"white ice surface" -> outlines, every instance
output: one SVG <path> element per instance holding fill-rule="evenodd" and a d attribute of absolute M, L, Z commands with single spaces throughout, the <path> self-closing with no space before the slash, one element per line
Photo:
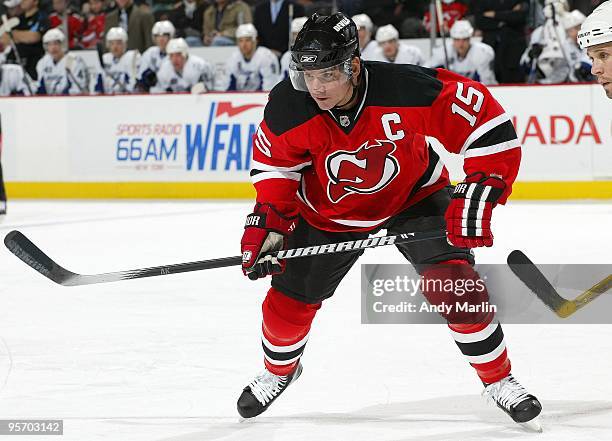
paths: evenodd
<path fill-rule="evenodd" d="M 526 433 L 498 409 L 487 406 L 479 395 L 482 388 L 473 370 L 464 360 L 443 325 L 360 325 L 359 264 L 352 269 L 332 299 L 326 302 L 316 318 L 303 361 L 305 369 L 301 378 L 263 415 L 249 423 L 240 423 L 234 405 L 243 386 L 261 369 L 260 306 L 269 282 L 246 280 L 237 267 L 93 286 L 68 288 L 54 285 L 16 259 L 3 246 L 0 252 L 0 418 L 64 418 L 64 440 L 266 440 L 294 441 L 309 440 L 450 440 L 612 440 L 612 325 L 507 325 L 504 329 L 515 376 L 543 401 L 543 434 Z M 17 227 L 65 267 L 83 274 L 238 255 L 243 220 L 252 203 L 158 202 L 10 202 L 8 215 L 0 225 L 0 236 Z M 477 251 L 479 262 L 503 262 L 509 251 L 519 247 L 539 263 L 610 263 L 612 204 L 552 204 L 515 203 L 495 210 L 495 248 Z M 404 262 L 394 248 L 369 250 L 360 262 Z"/>

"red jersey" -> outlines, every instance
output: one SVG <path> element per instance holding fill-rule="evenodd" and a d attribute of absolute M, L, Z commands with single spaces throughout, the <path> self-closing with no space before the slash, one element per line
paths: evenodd
<path fill-rule="evenodd" d="M 307 93 L 295 91 L 287 78 L 271 91 L 263 120 L 253 138 L 253 162 L 251 176 L 257 192 L 257 202 L 269 202 L 286 214 L 300 213 L 307 222 L 320 229 L 331 231 L 370 230 L 424 198 L 449 185 L 448 172 L 439 157 L 427 142 L 425 135 L 437 138 L 447 150 L 465 156 L 464 169 L 467 175 L 478 171 L 499 176 L 506 182 L 507 187 L 499 202 L 505 203 L 518 172 L 521 154 L 519 141 L 509 116 L 482 84 L 441 69 L 434 70 L 411 65 L 370 62 L 363 62 L 364 85 L 363 96 L 352 118 L 337 111 L 322 111 Z"/>
<path fill-rule="evenodd" d="M 80 34 L 82 30 L 84 22 L 82 18 L 78 15 L 70 12 L 67 16 L 68 20 L 68 45 L 69 49 L 73 49 L 79 46 L 79 42 Z M 49 15 L 50 28 L 62 27 L 63 23 L 63 17 L 55 12 L 54 12 Z"/>
<path fill-rule="evenodd" d="M 442 3 L 442 11 L 443 21 L 449 30 L 457 20 L 460 20 L 464 17 L 468 10 L 468 6 L 462 3 L 458 2 L 454 2 L 450 4 Z M 424 15 L 424 25 L 427 31 L 431 31 L 431 20 L 432 18 L 428 10 Z M 440 29 L 436 20 L 435 26 L 436 32 L 440 33 Z M 436 17 L 434 14 L 434 21 Z"/>
<path fill-rule="evenodd" d="M 105 13 L 101 13 L 97 15 L 93 15 L 89 16 L 86 20 L 85 28 L 82 34 L 81 43 L 82 47 L 87 49 L 91 48 L 95 48 L 98 42 L 102 40 L 104 34 L 105 20 Z"/>

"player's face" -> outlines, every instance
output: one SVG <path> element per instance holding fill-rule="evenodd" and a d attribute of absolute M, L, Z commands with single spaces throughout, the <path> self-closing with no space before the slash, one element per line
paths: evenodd
<path fill-rule="evenodd" d="M 465 56 L 469 50 L 470 46 L 470 40 L 469 38 L 467 39 L 453 39 L 453 46 L 456 51 L 461 58 L 465 57 Z"/>
<path fill-rule="evenodd" d="M 591 71 L 592 74 L 596 76 L 599 84 L 602 85 L 608 98 L 612 99 L 612 43 L 605 43 L 605 44 L 594 46 L 587 49 L 587 53 L 593 64 Z"/>
<path fill-rule="evenodd" d="M 155 38 L 155 44 L 159 47 L 161 51 L 165 51 L 167 44 L 168 43 L 170 39 L 169 35 L 157 35 L 153 38 Z"/>
<path fill-rule="evenodd" d="M 186 62 L 186 58 L 183 54 L 179 53 L 173 53 L 169 55 L 170 61 L 177 72 L 182 72 L 183 69 Z"/>
<path fill-rule="evenodd" d="M 123 41 L 119 40 L 113 40 L 109 42 L 109 51 L 110 51 L 114 58 L 118 58 L 122 56 L 124 54 L 126 45 Z"/>
<path fill-rule="evenodd" d="M 255 42 L 252 38 L 248 37 L 243 37 L 245 38 L 239 38 L 238 41 L 239 50 L 245 58 L 250 58 L 255 50 Z"/>
<path fill-rule="evenodd" d="M 358 31 L 359 39 L 359 44 L 361 48 L 363 48 L 367 45 L 370 40 L 371 36 L 366 27 L 360 27 Z"/>
<path fill-rule="evenodd" d="M 317 70 L 304 71 L 304 79 L 309 92 L 311 96 L 315 101 L 320 109 L 327 110 L 347 101 L 347 97 L 352 93 L 352 87 L 348 77 L 341 69 L 341 65 L 328 68 Z"/>
<path fill-rule="evenodd" d="M 53 60 L 57 62 L 59 60 L 63 57 L 63 50 L 61 42 L 57 41 L 53 41 L 46 44 L 46 49 L 48 53 L 53 59 Z"/>
<path fill-rule="evenodd" d="M 399 42 L 396 40 L 391 40 L 383 42 L 380 45 L 383 51 L 384 56 L 388 59 L 393 60 L 396 58 L 398 52 L 399 46 Z"/>

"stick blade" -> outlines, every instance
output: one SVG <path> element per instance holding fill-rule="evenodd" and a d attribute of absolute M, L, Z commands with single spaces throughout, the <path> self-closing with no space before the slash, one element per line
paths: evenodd
<path fill-rule="evenodd" d="M 47 278 L 60 285 L 69 285 L 71 280 L 77 275 L 65 269 L 56 263 L 23 234 L 17 230 L 13 230 L 6 235 L 4 239 L 5 246 L 18 258 L 26 264 Z"/>
<path fill-rule="evenodd" d="M 537 295 L 537 297 L 559 316 L 564 318 L 575 311 L 575 306 L 559 295 L 557 291 L 533 262 L 520 250 L 514 250 L 508 255 L 507 260 L 508 265 L 513 273 L 533 292 Z"/>

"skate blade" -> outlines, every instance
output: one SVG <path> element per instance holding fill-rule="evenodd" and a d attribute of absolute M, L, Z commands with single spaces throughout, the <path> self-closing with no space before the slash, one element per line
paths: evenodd
<path fill-rule="evenodd" d="M 538 417 L 535 418 L 529 421 L 523 423 L 519 423 L 522 427 L 529 431 L 540 433 L 544 432 L 543 431 L 541 424 Z"/>

